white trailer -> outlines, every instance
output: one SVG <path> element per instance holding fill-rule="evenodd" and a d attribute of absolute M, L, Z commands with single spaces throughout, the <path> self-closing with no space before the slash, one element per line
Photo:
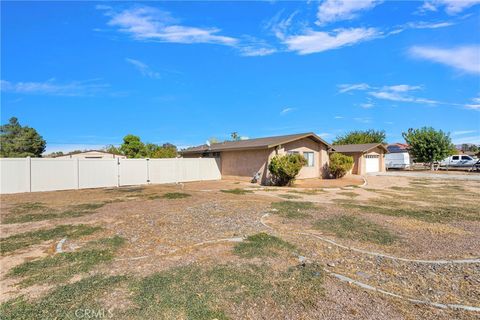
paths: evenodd
<path fill-rule="evenodd" d="M 408 152 L 397 152 L 395 153 L 389 153 L 385 155 L 385 163 L 386 169 L 405 169 L 410 168 L 411 163 L 410 160 L 410 156 Z"/>

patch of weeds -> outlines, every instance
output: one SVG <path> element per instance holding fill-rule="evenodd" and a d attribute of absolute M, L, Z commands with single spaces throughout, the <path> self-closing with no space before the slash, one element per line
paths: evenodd
<path fill-rule="evenodd" d="M 289 268 L 285 271 L 275 271 L 267 265 L 242 264 L 241 266 L 219 265 L 212 267 L 204 267 L 194 264 L 164 271 L 145 277 L 132 287 L 136 307 L 126 312 L 126 319 L 169 319 L 173 318 L 190 319 L 227 319 L 229 309 L 244 309 L 256 304 L 259 299 L 272 302 L 274 308 L 296 308 L 306 309 L 314 307 L 319 298 L 323 293 L 324 273 L 322 267 L 316 264 L 308 264 Z"/>
<path fill-rule="evenodd" d="M 224 190 L 220 190 L 221 192 L 233 194 L 240 195 L 244 195 L 249 193 L 253 193 L 253 191 L 239 188 L 235 188 L 235 189 Z"/>
<path fill-rule="evenodd" d="M 289 194 L 279 194 L 278 196 L 282 198 L 289 199 L 301 199 L 302 197 L 297 195 Z"/>
<path fill-rule="evenodd" d="M 40 243 L 44 241 L 50 240 L 63 237 L 73 238 L 77 238 L 82 236 L 89 235 L 103 228 L 99 227 L 94 227 L 85 225 L 64 225 L 58 226 L 52 229 L 46 229 L 28 232 L 14 235 L 0 239 L 0 251 L 2 255 L 8 252 L 11 252 L 22 248 L 26 248 L 32 245 Z"/>
<path fill-rule="evenodd" d="M 337 237 L 342 238 L 364 241 L 385 245 L 391 245 L 397 238 L 387 230 L 381 226 L 367 220 L 354 216 L 344 215 L 342 216 L 338 216 L 315 222 L 314 228 L 327 232 L 333 232 Z"/>
<path fill-rule="evenodd" d="M 63 253 L 31 261 L 25 262 L 11 269 L 7 276 L 24 277 L 20 283 L 21 286 L 27 286 L 40 283 L 52 283 L 63 282 L 71 278 L 73 275 L 89 271 L 99 264 L 107 262 L 113 259 L 115 251 L 124 243 L 124 239 L 118 236 L 97 240 L 89 242 L 79 251 Z"/>
<path fill-rule="evenodd" d="M 277 284 L 277 288 L 274 292 L 274 298 L 280 305 L 290 305 L 301 301 L 302 306 L 309 308 L 314 307 L 316 302 L 320 296 L 324 295 L 324 287 L 323 287 L 325 275 L 323 268 L 318 263 L 307 263 L 309 264 L 300 265 L 288 268 L 288 270 L 281 275 L 281 279 L 294 279 L 294 281 L 279 281 Z"/>
<path fill-rule="evenodd" d="M 87 203 L 75 205 L 72 205 L 63 210 L 56 210 L 43 205 L 27 206 L 24 204 L 18 205 L 12 209 L 11 209 L 9 214 L 5 216 L 2 222 L 6 224 L 21 223 L 54 219 L 61 218 L 77 217 L 94 213 L 96 209 L 103 207 L 108 202 L 97 202 L 93 203 Z"/>
<path fill-rule="evenodd" d="M 128 193 L 136 193 L 136 192 L 140 193 L 144 191 L 144 188 L 142 187 L 118 187 L 120 188 L 116 188 L 106 189 L 105 192 L 111 192 Z"/>
<path fill-rule="evenodd" d="M 166 193 L 161 196 L 162 198 L 169 199 L 180 199 L 190 197 L 191 195 L 187 193 L 174 192 L 172 193 Z"/>
<path fill-rule="evenodd" d="M 346 196 L 352 198 L 359 196 L 360 195 L 354 192 L 350 192 L 346 191 L 344 192 L 338 192 L 339 196 L 340 195 Z"/>
<path fill-rule="evenodd" d="M 317 189 L 306 189 L 302 190 L 290 190 L 286 192 L 293 193 L 309 195 L 315 195 L 321 192 L 323 192 L 323 190 Z"/>
<path fill-rule="evenodd" d="M 295 246 L 277 237 L 270 235 L 266 233 L 259 233 L 254 235 L 249 236 L 246 240 L 237 244 L 234 248 L 234 253 L 242 257 L 248 258 L 259 257 L 268 257 L 277 256 L 281 252 L 294 250 Z"/>
<path fill-rule="evenodd" d="M 208 319 L 228 319 L 224 310 L 233 302 L 241 302 L 249 298 L 254 298 L 266 293 L 271 286 L 264 280 L 265 272 L 262 268 L 251 265 L 237 267 L 222 265 L 206 269 L 191 265 L 165 271 L 151 275 L 140 281 L 135 289 L 137 293 L 134 299 L 138 307 L 127 312 L 136 318 L 157 318 L 167 319 L 182 315 L 181 319 L 193 319 L 197 320 Z"/>
<path fill-rule="evenodd" d="M 81 309 L 98 310 L 102 310 L 103 307 L 96 302 L 99 297 L 107 291 L 127 280 L 125 276 L 112 276 L 108 277 L 100 275 L 96 275 L 81 280 L 77 282 L 57 287 L 41 298 L 32 301 L 26 300 L 23 296 L 5 302 L 0 305 L 0 318 L 5 320 L 30 319 L 76 319 L 75 310 Z M 108 311 L 104 309 L 105 313 L 105 318 L 109 316 Z"/>
<path fill-rule="evenodd" d="M 404 202 L 391 199 L 387 200 L 381 200 L 373 199 L 363 204 L 355 203 L 348 201 L 335 201 L 344 207 L 361 210 L 365 212 L 381 214 L 389 216 L 396 216 L 407 217 L 429 222 L 436 223 L 465 220 L 468 221 L 480 221 L 480 216 L 478 207 L 474 206 L 457 206 L 439 203 L 433 203 L 429 206 L 408 206 Z"/>
<path fill-rule="evenodd" d="M 37 202 L 27 202 L 25 203 L 21 203 L 17 204 L 11 209 L 10 210 L 11 213 L 19 214 L 23 214 L 31 212 L 42 211 L 48 208 L 43 203 Z"/>
<path fill-rule="evenodd" d="M 291 201 L 283 201 L 279 202 L 275 202 L 271 204 L 272 208 L 278 210 L 274 213 L 284 217 L 293 219 L 298 218 L 305 218 L 311 216 L 306 211 L 315 209 L 315 205 L 311 202 Z"/>

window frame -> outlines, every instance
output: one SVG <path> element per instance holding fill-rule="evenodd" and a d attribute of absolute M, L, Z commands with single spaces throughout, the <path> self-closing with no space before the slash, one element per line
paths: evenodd
<path fill-rule="evenodd" d="M 303 156 L 307 161 L 307 162 L 305 166 L 306 167 L 315 167 L 315 152 L 311 151 L 305 151 L 304 153 L 303 151 Z M 309 158 L 306 157 L 306 154 L 311 154 L 311 165 L 309 165 Z"/>

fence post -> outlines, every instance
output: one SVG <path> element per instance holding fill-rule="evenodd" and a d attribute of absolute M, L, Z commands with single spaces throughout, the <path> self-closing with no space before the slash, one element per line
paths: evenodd
<path fill-rule="evenodd" d="M 78 190 L 80 185 L 80 180 L 78 176 L 79 175 L 78 170 L 78 158 L 74 158 L 70 160 L 74 161 L 73 162 L 73 174 L 75 186 L 74 188 Z"/>
<path fill-rule="evenodd" d="M 26 173 L 27 180 L 27 184 L 28 192 L 32 192 L 31 179 L 31 158 L 29 155 L 26 159 L 26 165 L 27 175 Z"/>
<path fill-rule="evenodd" d="M 117 176 L 117 187 L 120 187 L 120 158 L 115 159 L 117 160 L 116 172 Z"/>
<path fill-rule="evenodd" d="M 151 159 L 147 158 L 146 159 L 147 179 L 147 184 L 150 184 L 150 167 L 149 165 L 150 161 L 149 160 Z"/>

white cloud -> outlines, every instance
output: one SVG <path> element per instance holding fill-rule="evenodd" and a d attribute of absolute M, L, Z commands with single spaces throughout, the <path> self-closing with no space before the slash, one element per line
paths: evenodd
<path fill-rule="evenodd" d="M 352 28 L 350 29 L 337 29 L 332 32 L 328 32 L 308 30 L 303 34 L 299 35 L 287 36 L 284 41 L 290 51 L 295 51 L 300 54 L 308 54 L 321 52 L 355 44 L 361 42 L 373 39 L 382 35 L 374 28 Z"/>
<path fill-rule="evenodd" d="M 54 78 L 49 80 L 44 82 L 16 82 L 16 83 L 4 80 L 1 80 L 1 91 L 23 94 L 38 94 L 43 95 L 66 96 L 89 96 L 104 91 L 110 85 L 99 82 L 99 79 L 95 79 L 83 81 L 74 81 L 67 83 L 57 83 Z"/>
<path fill-rule="evenodd" d="M 382 1 L 372 0 L 325 0 L 319 5 L 317 15 L 318 20 L 317 23 L 319 25 L 337 21 L 346 20 L 354 19 L 359 11 L 371 9 L 378 5 Z"/>
<path fill-rule="evenodd" d="M 422 11 L 437 11 L 440 7 L 444 7 L 445 10 L 448 14 L 453 15 L 460 13 L 465 10 L 475 5 L 480 4 L 480 0 L 426 0 L 420 9 Z"/>
<path fill-rule="evenodd" d="M 456 139 L 452 139 L 452 143 L 456 145 L 459 144 L 471 143 L 473 144 L 480 145 L 480 135 L 476 135 L 472 136 L 468 136 L 462 137 Z"/>
<path fill-rule="evenodd" d="M 145 40 L 188 44 L 191 43 L 211 43 L 232 46 L 236 44 L 238 40 L 232 37 L 224 36 L 218 34 L 221 30 L 217 28 L 203 28 L 187 26 L 178 24 L 176 19 L 172 18 L 170 13 L 154 8 L 146 6 L 142 6 L 124 10 L 119 12 L 112 10 L 107 10 L 105 13 L 110 19 L 108 23 L 110 26 L 117 27 L 119 31 L 130 35 L 137 40 Z"/>
<path fill-rule="evenodd" d="M 442 28 L 454 25 L 456 24 L 453 22 L 446 21 L 442 22 L 427 22 L 421 21 L 419 22 L 411 22 L 406 25 L 408 27 L 414 29 L 433 29 Z"/>
<path fill-rule="evenodd" d="M 413 57 L 429 60 L 438 63 L 446 65 L 465 72 L 478 74 L 480 71 L 480 46 L 474 45 L 469 46 L 463 46 L 452 48 L 444 48 L 420 46 L 415 46 L 410 48 L 409 52 Z"/>
<path fill-rule="evenodd" d="M 394 101 L 405 102 L 409 102 L 427 104 L 436 104 L 440 102 L 434 100 L 423 98 L 415 97 L 411 95 L 411 92 L 416 91 L 422 89 L 422 86 L 416 86 L 404 84 L 377 87 L 364 83 L 360 83 L 358 84 L 342 84 L 338 86 L 340 93 L 346 93 L 352 91 L 361 91 L 370 90 L 367 95 L 374 97 L 378 99 Z M 360 104 L 361 107 L 366 108 L 370 108 L 374 106 L 371 102 L 369 98 L 366 99 L 370 102 Z"/>
<path fill-rule="evenodd" d="M 365 124 L 373 122 L 371 121 L 373 120 L 369 117 L 357 117 L 352 119 L 355 121 L 361 123 L 365 123 Z"/>
<path fill-rule="evenodd" d="M 374 104 L 372 103 L 361 103 L 360 106 L 361 107 L 365 109 L 368 109 L 374 107 Z"/>
<path fill-rule="evenodd" d="M 341 116 L 335 116 L 334 119 L 342 119 L 345 117 Z"/>
<path fill-rule="evenodd" d="M 475 131 L 477 130 L 465 130 L 463 131 L 456 131 L 452 133 L 452 136 L 456 136 L 468 134 L 477 132 Z"/>
<path fill-rule="evenodd" d="M 321 133 L 316 135 L 320 136 L 318 137 L 324 138 L 324 139 L 332 136 L 332 134 L 328 133 Z"/>
<path fill-rule="evenodd" d="M 156 79 L 160 78 L 160 74 L 159 73 L 152 70 L 150 68 L 148 65 L 138 60 L 133 59 L 129 58 L 124 59 L 129 63 L 131 64 L 144 76 L 152 78 L 156 78 Z"/>
<path fill-rule="evenodd" d="M 469 109 L 476 110 L 480 111 L 480 97 L 476 97 L 478 98 L 473 98 L 471 103 L 467 104 L 465 104 L 465 108 Z"/>
<path fill-rule="evenodd" d="M 284 115 L 291 112 L 295 110 L 295 108 L 285 107 L 287 108 L 282 109 L 280 113 L 282 115 Z"/>
<path fill-rule="evenodd" d="M 357 84 L 344 84 L 338 85 L 340 94 L 341 93 L 344 93 L 355 90 L 366 90 L 370 88 L 370 87 L 368 84 L 364 83 L 359 83 Z"/>
<path fill-rule="evenodd" d="M 405 92 L 418 90 L 422 88 L 421 86 L 414 86 L 402 84 L 402 85 L 385 86 L 384 89 L 384 90 L 388 90 L 396 92 Z"/>
<path fill-rule="evenodd" d="M 266 41 L 250 36 L 243 36 L 237 47 L 241 55 L 246 56 L 265 56 L 270 55 L 278 51 L 277 49 L 270 45 Z"/>

